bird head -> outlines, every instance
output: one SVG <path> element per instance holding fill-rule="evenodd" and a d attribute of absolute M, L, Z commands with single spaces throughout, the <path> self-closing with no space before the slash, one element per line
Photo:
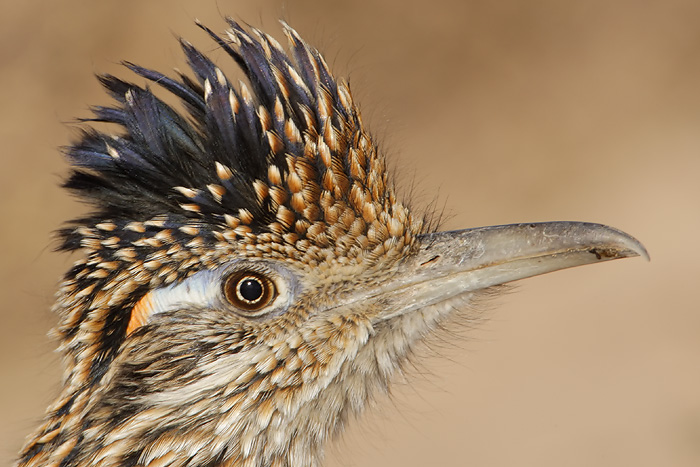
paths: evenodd
<path fill-rule="evenodd" d="M 87 128 L 66 153 L 74 170 L 64 185 L 93 206 L 93 211 L 62 229 L 62 250 L 82 250 L 84 255 L 64 277 L 55 308 L 61 320 L 55 332 L 66 361 L 65 387 L 21 455 L 21 465 L 110 466 L 317 465 L 325 442 L 374 396 L 385 391 L 418 343 L 494 287 L 515 280 L 563 268 L 642 254 L 645 249 L 631 236 L 602 225 L 567 222 L 490 227 L 452 232 L 435 232 L 397 198 L 380 150 L 364 127 L 346 81 L 335 79 L 321 55 L 286 25 L 287 51 L 268 35 L 228 20 L 230 28 L 224 38 L 201 26 L 244 72 L 247 83 L 232 83 L 212 61 L 184 40 L 182 46 L 192 73 L 174 78 L 127 62 L 126 67 L 180 101 L 180 111 L 159 98 L 156 91 L 109 76 L 99 77 L 116 104 L 96 109 L 88 121 L 118 125 L 117 133 Z"/>

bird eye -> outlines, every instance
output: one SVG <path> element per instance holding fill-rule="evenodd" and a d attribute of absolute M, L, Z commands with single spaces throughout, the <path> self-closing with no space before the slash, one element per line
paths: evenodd
<path fill-rule="evenodd" d="M 270 304 L 276 296 L 276 290 L 273 282 L 263 274 L 253 271 L 236 271 L 231 274 L 225 279 L 223 287 L 224 294 L 229 303 L 240 309 L 250 312 L 255 312 L 260 310 Z"/>

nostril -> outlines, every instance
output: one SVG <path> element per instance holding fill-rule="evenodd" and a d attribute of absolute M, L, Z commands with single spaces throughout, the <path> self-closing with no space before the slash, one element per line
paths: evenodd
<path fill-rule="evenodd" d="M 424 266 L 434 262 L 440 258 L 440 255 L 435 255 L 437 256 L 434 256 L 429 260 L 422 263 L 421 264 L 420 266 Z"/>

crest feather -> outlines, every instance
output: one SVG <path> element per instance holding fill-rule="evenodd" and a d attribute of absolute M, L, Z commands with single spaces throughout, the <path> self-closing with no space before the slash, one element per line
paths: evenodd
<path fill-rule="evenodd" d="M 165 216 L 175 225 L 196 221 L 214 230 L 227 225 L 226 217 L 245 209 L 252 217 L 251 228 L 254 233 L 266 232 L 277 217 L 277 201 L 261 195 L 261 185 L 271 185 L 268 175 L 272 166 L 286 179 L 290 169 L 289 159 L 304 157 L 309 140 L 340 127 L 362 131 L 357 109 L 347 104 L 348 92 L 339 88 L 319 53 L 303 42 L 295 31 L 284 24 L 291 50 L 288 55 L 274 39 L 258 30 L 248 32 L 232 19 L 227 19 L 230 28 L 227 40 L 199 24 L 244 72 L 252 92 L 245 85 L 235 88 L 211 60 L 184 39 L 180 42 L 194 78 L 182 74 L 176 79 L 129 62 L 123 62 L 131 71 L 171 93 L 179 99 L 187 113 L 183 115 L 157 97 L 148 86 L 143 87 L 110 75 L 99 76 L 99 80 L 117 103 L 93 108 L 93 116 L 82 121 L 111 123 L 122 127 L 121 135 L 115 136 L 89 128 L 84 130 L 78 142 L 65 150 L 74 170 L 64 185 L 97 209 L 87 217 L 78 219 L 62 231 L 63 250 L 80 248 L 79 226 L 91 227 L 106 220 L 122 225 Z M 317 185 L 331 179 L 322 162 L 314 171 Z M 334 147 L 339 160 L 346 159 L 349 147 Z M 185 196 L 180 187 L 196 192 L 196 196 Z M 222 167 L 229 176 L 221 178 Z"/>

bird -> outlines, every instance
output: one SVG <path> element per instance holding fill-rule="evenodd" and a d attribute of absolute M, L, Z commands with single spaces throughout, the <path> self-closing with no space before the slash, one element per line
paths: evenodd
<path fill-rule="evenodd" d="M 92 207 L 90 212 L 65 224 L 58 232 L 61 251 L 82 253 L 61 281 L 53 308 L 59 320 L 53 332 L 65 366 L 62 389 L 19 454 L 18 467 L 130 467 L 321 466 L 325 447 L 376 398 L 385 395 L 424 341 L 512 281 L 571 267 L 649 254 L 637 239 L 613 227 L 583 222 L 543 222 L 440 231 L 433 212 L 418 212 L 398 196 L 383 152 L 365 126 L 346 80 L 334 76 L 322 55 L 282 21 L 287 46 L 261 30 L 226 17 L 227 31 L 221 35 L 197 21 L 219 50 L 242 71 L 242 80 L 232 81 L 212 59 L 184 39 L 179 39 L 189 70 L 168 75 L 130 62 L 123 63 L 144 85 L 106 74 L 97 76 L 113 101 L 110 105 L 93 107 L 91 116 L 80 120 L 80 135 L 63 151 L 72 169 L 63 186 Z"/>

